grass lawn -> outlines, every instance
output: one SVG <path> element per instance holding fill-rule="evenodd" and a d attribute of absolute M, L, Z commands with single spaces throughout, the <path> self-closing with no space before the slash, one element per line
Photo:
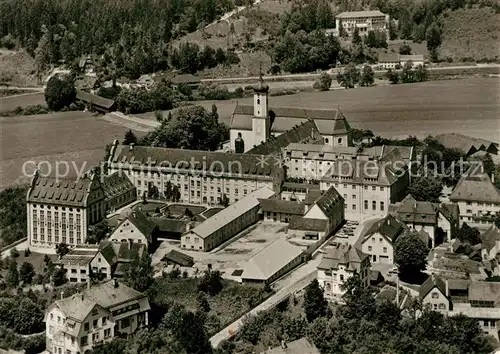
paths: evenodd
<path fill-rule="evenodd" d="M 239 284 L 239 283 L 227 280 L 223 280 L 224 288 L 220 293 L 213 297 L 207 296 L 210 307 L 210 311 L 207 316 L 215 316 L 219 319 L 219 323 L 210 325 L 209 335 L 213 335 L 229 324 L 240 317 L 250 309 L 249 302 L 252 299 L 258 297 L 260 292 L 259 288 Z M 188 309 L 192 311 L 196 310 L 196 299 L 198 291 L 197 286 L 197 279 L 191 278 L 184 279 L 184 278 L 174 280 L 166 278 L 157 278 L 156 281 L 159 289 L 158 294 L 162 297 L 157 299 L 157 302 L 167 301 L 172 301 L 183 305 Z"/>
<path fill-rule="evenodd" d="M 172 214 L 182 215 L 184 214 L 186 209 L 188 209 L 192 212 L 194 216 L 199 214 L 205 211 L 206 209 L 207 208 L 201 206 L 197 206 L 178 204 L 172 204 L 165 208 L 165 212 L 169 212 Z"/>
<path fill-rule="evenodd" d="M 42 273 L 45 266 L 44 261 L 45 254 L 33 252 L 27 257 L 25 257 L 24 251 L 20 251 L 19 257 L 13 258 L 9 256 L 10 259 L 14 259 L 19 267 L 25 262 L 31 263 L 34 267 L 36 274 Z M 57 255 L 47 255 L 54 261 L 57 259 Z M 7 273 L 7 269 L 4 269 L 1 274 L 5 277 Z"/>
<path fill-rule="evenodd" d="M 222 208 L 211 208 L 203 213 L 203 217 L 204 216 L 207 218 L 209 218 L 215 215 L 224 209 Z"/>
<path fill-rule="evenodd" d="M 140 203 L 135 206 L 135 210 L 136 209 L 142 208 L 142 211 L 147 212 L 154 212 L 158 206 L 160 209 L 166 206 L 166 203 L 162 202 L 149 202 L 145 204 L 141 203 Z"/>

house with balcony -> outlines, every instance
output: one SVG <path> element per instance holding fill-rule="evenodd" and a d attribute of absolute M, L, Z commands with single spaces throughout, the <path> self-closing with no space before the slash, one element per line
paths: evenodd
<path fill-rule="evenodd" d="M 344 292 L 342 289 L 344 282 L 355 274 L 359 274 L 362 283 L 365 287 L 369 285 L 369 279 L 370 261 L 369 256 L 364 253 L 358 248 L 354 246 L 346 244 L 339 244 L 335 246 L 326 248 L 325 252 L 322 257 L 321 261 L 317 268 L 317 275 L 319 284 L 324 290 L 325 299 L 334 300 L 340 300 Z"/>
<path fill-rule="evenodd" d="M 69 354 L 84 353 L 98 346 L 111 341 L 120 334 L 126 335 L 133 333 L 137 330 L 148 325 L 148 314 L 150 307 L 147 296 L 115 280 L 107 282 L 85 290 L 69 297 L 58 300 L 49 306 L 45 314 L 46 330 L 46 349 L 49 354 Z"/>

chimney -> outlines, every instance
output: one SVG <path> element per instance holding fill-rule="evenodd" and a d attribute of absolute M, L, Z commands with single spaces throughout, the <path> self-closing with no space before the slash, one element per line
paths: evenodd
<path fill-rule="evenodd" d="M 191 228 L 191 224 L 189 223 L 190 222 L 186 223 L 185 227 L 185 231 L 188 232 L 189 232 Z"/>
<path fill-rule="evenodd" d="M 445 294 L 448 298 L 449 296 L 449 283 L 447 277 L 445 280 Z"/>
<path fill-rule="evenodd" d="M 61 291 L 60 296 L 61 294 L 61 300 L 64 299 L 64 291 Z"/>
<path fill-rule="evenodd" d="M 134 143 L 130 143 L 129 146 L 129 150 L 132 151 L 134 150 L 134 146 L 135 144 Z"/>
<path fill-rule="evenodd" d="M 114 288 L 118 288 L 119 285 L 117 280 L 115 277 L 113 280 L 113 284 Z"/>
<path fill-rule="evenodd" d="M 494 171 L 491 176 L 491 181 L 493 185 L 495 182 L 495 176 Z"/>

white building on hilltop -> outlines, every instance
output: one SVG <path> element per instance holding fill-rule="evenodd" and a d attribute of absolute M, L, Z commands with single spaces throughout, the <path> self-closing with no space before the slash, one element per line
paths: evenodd
<path fill-rule="evenodd" d="M 110 341 L 119 334 L 130 334 L 140 328 L 148 325 L 148 312 L 150 308 L 147 296 L 131 288 L 119 283 L 115 280 L 104 283 L 67 298 L 55 301 L 47 310 L 45 315 L 46 329 L 46 350 L 53 354 L 69 354 L 84 353 L 95 347 Z"/>
<path fill-rule="evenodd" d="M 357 27 L 360 35 L 366 35 L 370 31 L 382 31 L 388 33 L 389 25 L 389 16 L 377 10 L 373 11 L 365 11 L 343 12 L 337 15 L 335 20 L 336 22 L 336 33 L 338 33 L 341 25 L 343 27 L 348 35 L 352 35 Z"/>

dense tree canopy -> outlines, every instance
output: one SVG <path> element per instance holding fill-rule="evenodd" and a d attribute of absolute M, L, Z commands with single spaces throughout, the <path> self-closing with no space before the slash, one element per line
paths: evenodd
<path fill-rule="evenodd" d="M 179 109 L 171 120 L 166 121 L 154 131 L 149 134 L 144 138 L 143 143 L 152 146 L 174 148 L 181 148 L 197 150 L 207 150 L 212 151 L 217 149 L 220 143 L 224 141 L 228 136 L 228 128 L 223 124 L 218 122 L 218 117 L 217 113 L 209 112 L 200 106 L 188 106 Z"/>
<path fill-rule="evenodd" d="M 47 104 L 49 108 L 55 111 L 58 111 L 65 107 L 69 107 L 76 99 L 76 90 L 73 81 L 71 77 L 67 76 L 61 79 L 56 76 L 52 76 L 47 83 L 45 91 L 45 99 Z"/>
<path fill-rule="evenodd" d="M 0 228 L 1 232 L 0 245 L 4 246 L 14 242 L 19 239 L 26 237 L 27 233 L 26 227 L 27 223 L 27 215 L 25 203 L 28 186 L 19 186 L 17 187 L 10 187 L 1 191 L 0 194 Z"/>
<path fill-rule="evenodd" d="M 425 269 L 427 261 L 427 257 L 429 250 L 427 246 L 416 231 L 406 231 L 396 239 L 394 246 L 394 262 L 398 265 L 400 274 L 402 278 L 409 279 L 417 277 L 421 271 Z"/>

